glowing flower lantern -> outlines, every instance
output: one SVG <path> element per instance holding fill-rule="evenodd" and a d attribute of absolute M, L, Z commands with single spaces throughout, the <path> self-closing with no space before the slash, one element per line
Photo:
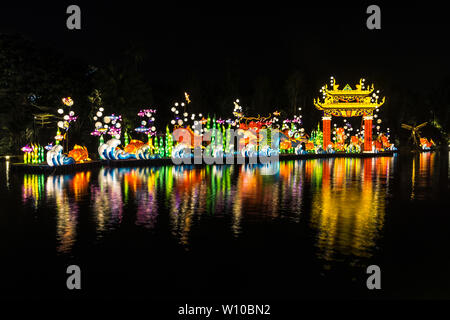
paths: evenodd
<path fill-rule="evenodd" d="M 73 101 L 71 97 L 64 97 L 66 98 L 62 98 L 62 102 L 63 100 L 64 105 L 69 106 L 69 107 L 73 105 L 74 102 Z"/>

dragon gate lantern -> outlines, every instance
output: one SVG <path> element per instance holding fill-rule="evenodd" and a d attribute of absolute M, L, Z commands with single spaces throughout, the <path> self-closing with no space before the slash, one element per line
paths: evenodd
<path fill-rule="evenodd" d="M 330 83 L 330 90 L 326 84 L 319 90 L 322 94 L 322 98 L 314 99 L 314 105 L 318 110 L 322 110 L 324 114 L 322 118 L 323 122 L 323 147 L 325 151 L 331 143 L 331 122 L 332 116 L 339 117 L 347 117 L 362 116 L 364 121 L 364 152 L 372 152 L 372 123 L 374 110 L 384 104 L 386 98 L 379 99 L 379 90 L 375 92 L 373 85 L 366 88 L 364 83 L 365 79 L 360 79 L 359 84 L 356 85 L 356 89 L 352 89 L 348 84 L 342 89 L 338 89 L 339 85 L 335 83 L 335 79 L 331 76 Z"/>

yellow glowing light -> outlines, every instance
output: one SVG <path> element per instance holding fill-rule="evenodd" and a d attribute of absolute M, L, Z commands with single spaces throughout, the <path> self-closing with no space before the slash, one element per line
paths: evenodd
<path fill-rule="evenodd" d="M 74 102 L 73 101 L 71 97 L 64 97 L 66 98 L 62 98 L 62 102 L 67 106 L 72 106 Z"/>
<path fill-rule="evenodd" d="M 185 93 L 185 98 L 188 104 L 191 102 L 190 97 L 189 99 L 189 95 L 186 91 Z"/>
<path fill-rule="evenodd" d="M 335 83 L 335 79 L 333 77 L 331 85 L 331 90 L 325 85 L 321 91 L 323 92 L 323 98 L 314 99 L 314 104 L 317 109 L 324 111 L 324 116 L 341 116 L 345 117 L 358 116 L 372 116 L 375 109 L 379 108 L 385 101 L 385 97 L 378 101 L 379 97 L 374 93 L 374 87 L 372 83 L 371 87 L 366 89 L 363 83 L 364 79 L 360 79 L 360 83 L 355 85 L 356 89 L 353 89 L 347 84 L 342 90 L 338 89 L 339 85 Z"/>

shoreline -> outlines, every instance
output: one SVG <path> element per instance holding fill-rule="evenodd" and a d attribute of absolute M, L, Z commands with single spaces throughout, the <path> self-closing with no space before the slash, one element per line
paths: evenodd
<path fill-rule="evenodd" d="M 174 164 L 171 158 L 162 158 L 143 160 L 138 159 L 116 160 L 100 160 L 74 164 L 57 166 L 52 167 L 45 164 L 35 164 L 13 163 L 11 165 L 12 172 L 32 173 L 55 174 L 61 174 L 87 170 L 103 166 L 106 167 L 140 167 L 144 166 L 187 165 L 201 166 L 212 165 L 226 165 L 249 164 L 249 158 L 243 158 L 245 163 L 237 163 L 237 157 L 234 156 L 233 163 L 228 164 L 224 158 L 223 163 L 218 163 L 208 164 L 203 161 L 199 164 L 195 164 L 192 158 L 190 164 L 180 163 L 182 164 Z M 314 159 L 345 158 L 363 158 L 386 157 L 391 157 L 399 152 L 390 151 L 389 152 L 371 153 L 343 153 L 321 154 L 304 154 L 300 155 L 294 154 L 279 154 L 279 161 L 305 160 Z"/>

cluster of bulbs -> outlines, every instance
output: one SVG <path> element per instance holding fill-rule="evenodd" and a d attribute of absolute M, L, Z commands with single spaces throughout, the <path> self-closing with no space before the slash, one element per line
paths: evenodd
<path fill-rule="evenodd" d="M 289 128 L 296 130 L 297 128 L 295 124 L 294 123 L 295 123 L 301 126 L 302 122 L 302 115 L 300 114 L 299 116 L 295 115 L 294 114 L 293 119 L 285 119 L 283 122 L 282 130 L 289 129 Z M 304 132 L 304 128 L 300 128 L 300 132 Z M 298 111 L 300 111 L 303 109 L 300 107 L 299 106 Z M 289 123 L 292 123 L 291 128 L 289 125 Z"/>
<path fill-rule="evenodd" d="M 96 113 L 93 117 L 93 119 L 95 122 L 95 130 L 90 135 L 101 136 L 107 133 L 116 139 L 120 139 L 121 131 L 121 122 L 122 120 L 121 115 L 114 115 L 114 114 L 107 116 L 103 116 L 104 109 L 103 107 L 99 107 Z"/>
<path fill-rule="evenodd" d="M 376 123 L 377 125 L 375 127 L 377 131 L 377 135 L 381 134 L 380 133 L 381 126 L 379 125 L 383 122 L 382 121 L 379 117 L 377 113 L 378 111 L 379 113 L 379 108 L 376 108 L 375 111 L 373 118 L 376 119 Z M 375 97 L 378 98 L 378 96 Z"/>
<path fill-rule="evenodd" d="M 342 127 L 343 131 L 344 129 L 342 137 L 345 139 L 349 138 L 351 135 L 352 130 L 353 132 L 353 128 L 349 122 L 348 123 L 346 119 L 343 120 L 344 124 Z M 337 130 L 337 125 L 336 123 L 334 124 L 333 135 L 334 135 L 333 140 L 336 140 Z M 357 132 L 359 132 L 359 129 L 357 129 Z M 358 135 L 358 134 L 359 133 L 355 134 Z"/>
<path fill-rule="evenodd" d="M 77 116 L 75 116 L 75 112 L 69 109 L 74 103 L 73 100 L 69 97 L 66 98 L 62 98 L 62 101 L 65 107 L 70 107 L 68 108 L 60 108 L 57 110 L 58 114 L 62 115 L 63 119 L 63 120 L 58 121 L 57 124 L 58 127 L 67 131 L 69 129 L 70 123 L 70 122 L 75 121 L 77 120 Z"/>
<path fill-rule="evenodd" d="M 274 113 L 273 111 L 273 116 L 269 123 L 273 128 L 276 123 L 276 127 L 279 128 L 279 125 L 277 123 L 279 122 L 279 118 L 277 117 L 281 114 L 280 113 L 279 111 L 275 111 Z M 300 110 L 302 109 L 300 108 L 299 108 Z"/>
<path fill-rule="evenodd" d="M 372 94 L 371 101 L 372 103 L 377 102 L 378 98 L 379 100 L 379 96 L 378 93 L 379 95 L 379 90 L 378 90 Z"/>
<path fill-rule="evenodd" d="M 241 100 L 237 99 L 232 103 L 234 103 L 234 107 L 233 114 L 235 118 L 235 124 L 238 123 L 240 119 L 244 116 L 242 110 L 242 106 L 239 105 L 240 101 Z"/>
<path fill-rule="evenodd" d="M 140 110 L 138 114 L 139 117 L 143 118 L 141 121 L 141 126 L 137 128 L 135 128 L 135 131 L 153 135 L 156 135 L 156 127 L 152 124 L 154 124 L 155 120 L 154 114 L 156 113 L 156 109 L 143 109 L 145 110 Z"/>
<path fill-rule="evenodd" d="M 189 121 L 192 121 L 191 126 L 197 136 L 198 135 L 204 132 L 202 125 L 205 121 L 201 118 L 204 116 L 200 113 L 198 115 L 194 114 L 189 114 L 188 112 L 184 112 L 181 114 L 177 107 L 186 107 L 184 102 L 179 103 L 175 102 L 173 107 L 171 109 L 174 115 L 174 119 L 171 120 L 171 124 L 177 127 L 185 126 L 189 125 Z"/>

